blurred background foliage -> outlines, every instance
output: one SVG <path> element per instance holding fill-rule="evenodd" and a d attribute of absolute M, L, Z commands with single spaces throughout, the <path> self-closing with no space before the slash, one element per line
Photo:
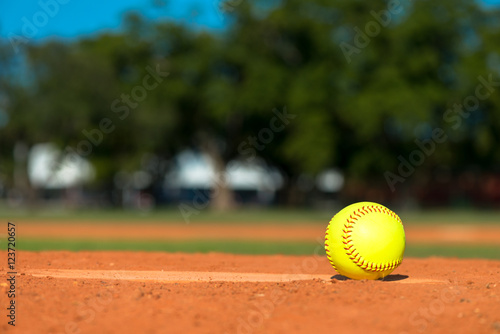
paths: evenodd
<path fill-rule="evenodd" d="M 153 189 L 161 184 L 174 156 L 188 148 L 204 152 L 213 159 L 217 172 L 223 172 L 232 160 L 244 158 L 240 145 L 269 125 L 277 110 L 294 116 L 282 131 L 275 133 L 272 142 L 256 153 L 269 164 L 276 166 L 285 177 L 284 185 L 273 203 L 306 206 L 322 196 L 341 201 L 371 200 L 396 205 L 457 205 L 498 207 L 500 203 L 500 85 L 493 86 L 493 93 L 455 127 L 444 118 L 445 112 L 469 96 L 475 96 L 480 76 L 500 83 L 500 11 L 471 1 L 457 0 L 400 2 L 398 14 L 390 14 L 388 25 L 382 25 L 374 18 L 391 5 L 385 1 L 282 0 L 277 2 L 251 1 L 228 2 L 221 10 L 230 22 L 225 30 L 212 32 L 169 21 L 149 20 L 133 12 L 124 17 L 123 30 L 69 41 L 55 39 L 20 45 L 17 53 L 7 38 L 0 41 L 0 110 L 5 124 L 0 129 L 0 181 L 3 185 L 3 199 L 15 188 L 32 202 L 41 197 L 41 191 L 26 181 L 26 170 L 16 162 L 14 148 L 26 151 L 38 143 L 53 142 L 63 151 L 68 147 L 76 149 L 84 137 L 82 130 L 99 129 L 101 120 L 109 118 L 115 128 L 86 156 L 96 169 L 95 179 L 83 187 L 91 193 L 108 199 L 105 203 L 115 206 L 116 175 L 122 171 L 147 170 L 154 180 L 148 189 L 160 204 L 161 198 Z M 387 182 L 387 172 L 398 174 L 400 156 L 407 160 L 418 147 L 414 140 L 429 141 L 435 128 L 442 128 L 447 136 L 415 171 L 392 189 Z M 148 68 L 170 73 L 142 101 L 129 104 L 128 112 L 116 112 L 112 104 L 143 84 Z M 315 187 L 301 187 L 301 182 L 331 168 L 339 169 L 345 177 L 344 187 L 334 194 L 321 195 Z M 217 198 L 221 209 L 233 207 L 231 190 L 222 183 Z M 377 23 L 380 31 L 372 37 L 365 32 L 369 22 Z M 347 43 L 358 51 L 346 56 L 342 46 Z"/>

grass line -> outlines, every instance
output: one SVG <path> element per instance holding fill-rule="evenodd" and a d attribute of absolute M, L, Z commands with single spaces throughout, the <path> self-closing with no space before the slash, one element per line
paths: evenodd
<path fill-rule="evenodd" d="M 218 252 L 240 254 L 276 254 L 299 255 L 308 255 L 313 253 L 315 248 L 320 245 L 308 242 L 265 242 L 216 240 L 164 241 L 155 240 L 141 241 L 135 240 L 131 241 L 117 240 L 84 240 L 38 239 L 24 239 L 17 242 L 17 249 L 34 251 L 53 250 L 84 251 L 82 250 L 97 251 L 152 251 L 171 252 L 200 253 Z"/>
<path fill-rule="evenodd" d="M 430 245 L 426 244 L 424 245 L 415 244 L 406 246 L 405 256 L 416 257 L 422 257 L 437 256 L 446 257 L 469 258 L 500 259 L 500 246 L 490 245 Z"/>
<path fill-rule="evenodd" d="M 51 210 L 47 209 L 31 210 L 14 210 L 0 206 L 0 220 L 23 222 L 23 221 L 38 222 L 71 223 L 77 221 L 83 221 L 99 223 L 105 222 L 132 224 L 148 222 L 162 224 L 175 222 L 196 223 L 225 223 L 232 224 L 239 223 L 264 224 L 269 223 L 284 224 L 299 224 L 308 223 L 327 224 L 333 215 L 341 209 L 341 207 L 333 207 L 329 210 L 317 210 L 278 208 L 270 209 L 244 209 L 228 212 L 215 212 L 208 209 L 199 211 L 188 217 L 190 221 L 186 221 L 180 210 L 176 207 L 154 210 L 150 212 L 143 212 L 136 210 L 120 210 L 116 209 L 98 210 Z M 500 211 L 484 210 L 436 210 L 414 211 L 401 211 L 394 209 L 402 219 L 405 224 L 421 224 L 425 225 L 446 224 L 469 224 L 474 223 L 500 225 Z"/>
<path fill-rule="evenodd" d="M 133 240 L 129 241 L 119 240 L 95 240 L 81 239 L 77 240 L 53 239 L 25 239 L 17 240 L 16 246 L 17 250 L 40 251 L 56 250 L 79 251 L 148 251 L 171 252 L 198 253 L 220 252 L 225 253 L 258 255 L 269 254 L 302 255 L 325 254 L 320 243 L 308 242 L 284 242 L 268 241 L 264 242 L 254 241 L 202 240 L 178 241 L 143 240 Z M 406 247 L 405 256 L 410 257 L 425 257 L 434 256 L 466 258 L 500 259 L 500 246 L 470 245 L 445 245 L 411 244 Z M 6 244 L 2 243 L 2 249 L 6 249 Z"/>

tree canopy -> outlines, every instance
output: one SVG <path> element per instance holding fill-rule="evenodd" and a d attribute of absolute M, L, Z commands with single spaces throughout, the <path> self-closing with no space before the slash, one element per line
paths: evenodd
<path fill-rule="evenodd" d="M 346 196 L 354 196 L 358 183 L 376 187 L 388 197 L 396 197 L 407 188 L 436 182 L 441 170 L 454 175 L 474 168 L 485 173 L 497 171 L 499 165 L 500 101 L 500 11 L 469 1 L 371 1 L 284 0 L 268 6 L 261 1 L 235 3 L 227 13 L 231 23 L 223 32 L 207 32 L 172 22 L 154 22 L 130 13 L 124 20 L 124 29 L 118 33 L 106 33 L 70 42 L 55 40 L 25 46 L 18 54 L 5 39 L 0 46 L 0 127 L 3 113 L 8 116 L 8 124 L 0 129 L 0 173 L 8 185 L 13 174 L 12 147 L 20 141 L 29 146 L 42 142 L 54 142 L 63 149 L 70 149 L 90 159 L 97 169 L 96 189 L 109 189 L 111 180 L 118 171 L 144 168 L 148 156 L 167 161 L 182 149 L 195 148 L 209 153 L 222 173 L 231 159 L 248 159 L 257 154 L 284 172 L 291 187 L 304 174 L 313 176 L 328 168 L 340 168 L 347 176 Z M 276 115 L 289 115 L 283 126 L 265 133 Z M 157 165 L 154 172 L 160 181 L 166 166 Z M 412 177 L 402 175 L 405 165 Z M 86 140 L 92 144 L 89 149 L 80 143 Z"/>

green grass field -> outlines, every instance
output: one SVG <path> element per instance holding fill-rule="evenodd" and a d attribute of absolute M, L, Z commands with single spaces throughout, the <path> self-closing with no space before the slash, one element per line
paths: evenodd
<path fill-rule="evenodd" d="M 134 224 L 138 222 L 158 223 L 160 224 L 186 222 L 184 217 L 176 207 L 145 212 L 134 210 L 53 210 L 46 209 L 32 210 L 16 210 L 0 207 L 0 220 L 23 221 L 21 220 L 32 221 L 70 223 L 76 220 L 99 223 L 104 221 L 128 224 Z M 193 223 L 229 223 L 233 224 L 239 222 L 258 224 L 274 223 L 279 224 L 295 224 L 307 222 L 309 223 L 326 224 L 340 208 L 335 208 L 330 211 L 322 210 L 302 210 L 279 208 L 277 209 L 245 209 L 222 213 L 216 212 L 206 209 L 190 215 L 189 221 Z M 475 223 L 500 225 L 500 211 L 478 210 L 437 210 L 415 211 L 396 211 L 405 224 L 466 224 Z"/>
<path fill-rule="evenodd" d="M 322 246 L 317 243 L 303 242 L 276 242 L 270 241 L 266 242 L 214 240 L 166 241 L 154 241 L 93 240 L 33 239 L 19 239 L 16 245 L 18 250 L 41 251 L 51 250 L 88 251 L 104 250 L 109 251 L 152 251 L 169 252 L 202 253 L 215 252 L 239 254 L 269 254 L 304 255 L 325 254 Z M 449 245 L 444 246 L 434 245 L 407 245 L 405 256 L 414 257 L 443 256 L 447 257 L 470 258 L 500 259 L 500 247 L 494 246 L 469 245 L 465 246 Z"/>
<path fill-rule="evenodd" d="M 319 251 L 322 255 L 324 250 L 318 250 L 318 243 L 298 242 L 251 241 L 205 240 L 176 241 L 142 240 L 125 241 L 121 240 L 84 240 L 62 239 L 35 239 L 22 237 L 22 227 L 18 231 L 16 248 L 20 250 L 40 251 L 47 250 L 66 250 L 70 251 L 99 250 L 185 252 L 189 253 L 200 252 L 217 252 L 241 254 L 266 254 L 311 255 Z M 177 208 L 165 210 L 159 210 L 147 213 L 135 211 L 111 210 L 60 211 L 48 210 L 26 211 L 0 210 L 0 220 L 5 222 L 5 230 L 9 220 L 19 223 L 24 221 L 46 223 L 70 224 L 76 221 L 82 221 L 98 224 L 105 222 L 110 223 L 139 225 L 143 223 L 166 224 L 184 222 L 183 216 Z M 206 210 L 191 216 L 191 223 L 201 224 L 208 223 L 236 224 L 240 222 L 247 224 L 294 224 L 309 223 L 326 225 L 332 216 L 331 212 L 312 210 L 287 210 L 283 209 L 261 210 L 250 210 L 246 209 L 227 213 L 218 213 Z M 500 224 L 500 212 L 492 211 L 461 211 L 402 212 L 400 215 L 404 223 L 410 225 L 420 225 L 467 224 L 476 223 L 489 225 Z M 500 246 L 472 245 L 419 245 L 411 244 L 407 246 L 406 256 L 417 257 L 440 256 L 466 258 L 477 258 L 500 259 Z M 0 249 L 6 249 L 5 234 L 0 230 Z"/>

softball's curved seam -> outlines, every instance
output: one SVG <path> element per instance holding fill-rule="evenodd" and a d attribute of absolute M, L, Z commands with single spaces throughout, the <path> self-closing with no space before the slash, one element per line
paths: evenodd
<path fill-rule="evenodd" d="M 336 217 L 334 216 L 327 226 L 327 232 L 325 236 L 325 249 L 327 257 L 330 263 L 336 271 L 338 271 L 331 257 L 329 246 L 329 241 L 328 237 L 330 230 L 331 221 Z"/>
<path fill-rule="evenodd" d="M 357 250 L 352 239 L 352 231 L 358 220 L 358 219 L 367 214 L 377 212 L 387 214 L 402 224 L 401 219 L 392 211 L 382 206 L 370 205 L 372 206 L 363 206 L 351 214 L 344 225 L 342 240 L 346 253 L 351 260 L 362 269 L 370 271 L 379 272 L 389 270 L 393 270 L 401 264 L 402 258 L 384 263 L 376 263 L 366 260 L 362 256 Z M 329 252 L 326 251 L 331 264 L 332 262 L 329 256 Z"/>

